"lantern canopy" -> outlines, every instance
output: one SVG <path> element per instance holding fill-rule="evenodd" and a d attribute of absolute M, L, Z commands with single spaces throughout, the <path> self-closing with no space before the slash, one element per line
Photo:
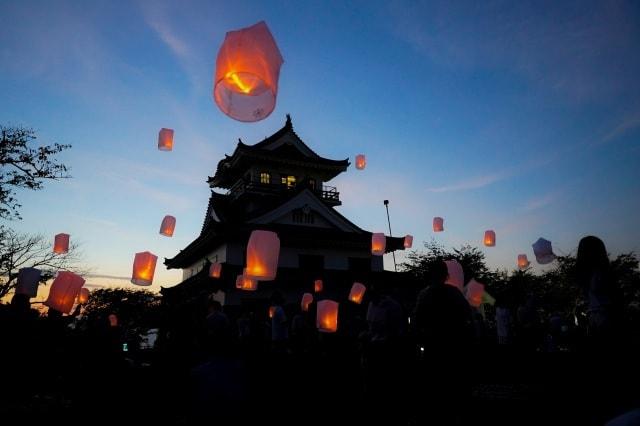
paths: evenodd
<path fill-rule="evenodd" d="M 350 291 L 349 298 L 350 301 L 359 304 L 362 302 L 366 289 L 367 288 L 363 284 L 358 282 L 354 282 Z"/>
<path fill-rule="evenodd" d="M 317 310 L 316 323 L 317 329 L 321 332 L 332 333 L 337 331 L 338 323 L 338 313 L 339 303 L 331 300 L 322 300 L 317 303 Z"/>
<path fill-rule="evenodd" d="M 212 263 L 209 269 L 209 276 L 212 278 L 220 278 L 221 274 L 222 264 L 217 262 L 213 263 Z"/>
<path fill-rule="evenodd" d="M 53 252 L 57 254 L 63 254 L 68 253 L 69 246 L 69 242 L 70 234 L 61 233 L 56 235 L 55 234 Z"/>
<path fill-rule="evenodd" d="M 314 281 L 314 292 L 317 293 L 324 291 L 323 290 L 323 281 L 320 279 L 318 279 Z"/>
<path fill-rule="evenodd" d="M 483 300 L 484 288 L 484 284 L 478 282 L 474 279 L 471 279 L 467 285 L 465 289 L 465 295 L 470 305 L 477 308 L 482 304 Z"/>
<path fill-rule="evenodd" d="M 243 290 L 249 291 L 253 291 L 257 290 L 258 286 L 258 282 L 257 281 L 242 274 L 237 276 L 236 281 L 236 288 Z"/>
<path fill-rule="evenodd" d="M 366 165 L 366 158 L 364 154 L 357 154 L 355 158 L 355 163 L 356 169 L 361 170 L 365 169 Z"/>
<path fill-rule="evenodd" d="M 18 273 L 17 282 L 15 290 L 15 294 L 22 294 L 26 295 L 31 298 L 36 297 L 39 283 L 41 275 L 41 270 L 34 268 L 21 268 Z"/>
<path fill-rule="evenodd" d="M 448 276 L 445 283 L 453 286 L 457 288 L 462 292 L 464 288 L 464 275 L 463 268 L 457 260 L 447 260 L 445 262 L 447 266 L 448 272 Z"/>
<path fill-rule="evenodd" d="M 547 264 L 553 261 L 556 257 L 552 250 L 552 246 L 551 242 L 543 238 L 540 238 L 532 245 L 536 260 L 539 264 Z"/>
<path fill-rule="evenodd" d="M 529 262 L 526 254 L 519 254 L 517 260 L 517 265 L 519 269 L 523 270 L 527 268 L 530 264 L 530 262 Z"/>
<path fill-rule="evenodd" d="M 50 308 L 63 313 L 70 313 L 71 310 L 76 300 L 76 298 L 85 281 L 82 277 L 74 273 L 67 271 L 60 271 L 52 283 L 48 297 L 44 304 Z"/>
<path fill-rule="evenodd" d="M 404 248 L 411 248 L 412 246 L 413 240 L 413 236 L 411 235 L 406 235 L 404 239 Z"/>
<path fill-rule="evenodd" d="M 372 255 L 380 256 L 384 255 L 386 246 L 386 236 L 382 233 L 372 233 L 372 240 L 371 251 Z"/>
<path fill-rule="evenodd" d="M 162 151 L 172 151 L 173 145 L 174 129 L 162 128 L 159 133 L 158 140 L 158 149 Z"/>
<path fill-rule="evenodd" d="M 491 247 L 495 246 L 496 242 L 496 236 L 494 231 L 492 230 L 487 230 L 484 235 L 484 239 L 483 241 L 485 246 L 490 247 Z"/>
<path fill-rule="evenodd" d="M 157 256 L 147 251 L 147 252 L 135 253 L 131 282 L 134 284 L 142 286 L 150 286 L 153 281 L 157 260 Z"/>
<path fill-rule="evenodd" d="M 170 215 L 166 215 L 163 219 L 161 225 L 159 233 L 162 235 L 169 237 L 172 237 L 173 235 L 176 223 L 176 218 Z"/>
<path fill-rule="evenodd" d="M 261 281 L 267 281 L 274 280 L 276 276 L 280 246 L 280 240 L 275 232 L 260 230 L 254 230 L 251 234 L 247 246 L 246 257 L 247 261 L 245 271 L 245 275 L 250 278 Z"/>
<path fill-rule="evenodd" d="M 77 303 L 80 304 L 85 304 L 88 302 L 89 298 L 89 290 L 86 288 L 81 288 L 78 294 L 77 299 Z"/>
<path fill-rule="evenodd" d="M 444 219 L 441 217 L 434 217 L 433 220 L 433 231 L 436 232 L 443 232 L 444 230 Z"/>
<path fill-rule="evenodd" d="M 234 31 L 228 31 L 217 55 L 213 95 L 216 103 L 223 113 L 236 120 L 246 122 L 255 122 L 268 117 L 275 108 L 280 68 L 284 61 L 272 35 L 265 22 L 261 21 L 253 26 Z"/>
<path fill-rule="evenodd" d="M 309 309 L 309 305 L 313 302 L 313 295 L 310 293 L 304 293 L 301 300 L 301 310 L 304 312 L 308 312 Z"/>

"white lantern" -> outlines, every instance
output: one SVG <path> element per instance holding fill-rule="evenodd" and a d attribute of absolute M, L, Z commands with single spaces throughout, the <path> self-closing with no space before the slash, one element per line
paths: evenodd
<path fill-rule="evenodd" d="M 212 263 L 209 269 L 209 276 L 212 278 L 220 278 L 222 265 L 221 263 L 215 262 L 216 263 Z"/>
<path fill-rule="evenodd" d="M 48 297 L 44 304 L 50 308 L 63 313 L 70 313 L 77 296 L 85 282 L 85 280 L 80 276 L 74 273 L 67 271 L 60 271 L 52 283 Z"/>
<path fill-rule="evenodd" d="M 404 238 L 404 248 L 411 248 L 412 246 L 413 240 L 413 236 L 411 235 L 406 235 Z"/>
<path fill-rule="evenodd" d="M 467 285 L 465 289 L 465 295 L 470 305 L 477 308 L 481 305 L 483 300 L 484 286 L 483 284 L 478 282 L 474 279 L 471 279 Z"/>
<path fill-rule="evenodd" d="M 358 154 L 357 156 L 356 154 L 355 163 L 356 169 L 361 170 L 365 169 L 366 165 L 366 158 L 364 154 Z"/>
<path fill-rule="evenodd" d="M 171 151 L 173 146 L 174 129 L 162 128 L 159 133 L 158 140 L 158 149 L 162 151 Z"/>
<path fill-rule="evenodd" d="M 85 304 L 88 302 L 90 293 L 88 289 L 86 288 L 81 288 L 79 293 L 78 294 L 77 299 L 77 303 L 80 304 Z"/>
<path fill-rule="evenodd" d="M 338 313 L 339 303 L 331 300 L 322 300 L 317 303 L 317 307 L 316 324 L 317 328 L 320 332 L 333 333 L 337 331 L 338 323 Z"/>
<path fill-rule="evenodd" d="M 322 292 L 323 290 L 323 280 L 319 279 L 318 279 L 314 281 L 314 292 L 317 293 Z"/>
<path fill-rule="evenodd" d="M 247 291 L 253 291 L 257 290 L 258 286 L 258 282 L 255 280 L 242 274 L 237 276 L 236 281 L 236 288 Z"/>
<path fill-rule="evenodd" d="M 276 276 L 277 270 L 280 247 L 280 240 L 275 232 L 260 230 L 254 230 L 251 234 L 247 246 L 246 256 L 247 260 L 245 275 L 250 278 L 260 281 L 267 281 L 274 280 Z"/>
<path fill-rule="evenodd" d="M 445 283 L 453 286 L 457 288 L 462 292 L 464 288 L 464 275 L 463 268 L 457 260 L 447 260 L 445 262 L 447 266 L 448 272 L 448 276 Z"/>
<path fill-rule="evenodd" d="M 441 217 L 434 217 L 433 220 L 433 231 L 436 232 L 443 232 L 444 230 L 444 219 Z"/>
<path fill-rule="evenodd" d="M 350 301 L 355 303 L 360 305 L 363 299 L 363 298 L 366 291 L 366 285 L 365 287 L 362 283 L 356 282 L 354 282 L 350 291 L 349 298 Z"/>
<path fill-rule="evenodd" d="M 547 264 L 553 261 L 556 257 L 552 250 L 552 246 L 551 242 L 543 238 L 539 238 L 532 246 L 536 259 L 539 264 Z"/>
<path fill-rule="evenodd" d="M 22 294 L 26 295 L 31 298 L 36 297 L 39 283 L 41 275 L 41 270 L 34 268 L 21 268 L 18 273 L 17 282 L 15 290 L 15 294 Z"/>
<path fill-rule="evenodd" d="M 495 246 L 496 242 L 496 236 L 494 231 L 492 230 L 487 230 L 484 235 L 484 239 L 483 241 L 485 246 L 490 247 L 491 247 Z"/>
<path fill-rule="evenodd" d="M 56 235 L 55 234 L 53 252 L 57 254 L 64 254 L 68 253 L 70 234 L 61 233 Z"/>
<path fill-rule="evenodd" d="M 384 255 L 386 246 L 386 236 L 382 233 L 372 233 L 371 251 L 372 255 L 380 256 Z"/>
<path fill-rule="evenodd" d="M 301 310 L 304 312 L 308 312 L 308 310 L 310 305 L 313 301 L 313 295 L 310 293 L 304 293 L 301 300 Z"/>
<path fill-rule="evenodd" d="M 142 286 L 149 286 L 152 284 L 156 268 L 157 256 L 147 251 L 147 252 L 135 253 L 131 283 Z"/>
<path fill-rule="evenodd" d="M 523 270 L 530 266 L 530 262 L 529 262 L 526 254 L 519 254 L 517 260 L 517 265 L 519 269 Z"/>
<path fill-rule="evenodd" d="M 172 216 L 168 215 L 166 215 L 163 219 L 161 225 L 159 233 L 162 235 L 169 237 L 172 237 L 175 228 L 176 222 L 176 218 Z"/>

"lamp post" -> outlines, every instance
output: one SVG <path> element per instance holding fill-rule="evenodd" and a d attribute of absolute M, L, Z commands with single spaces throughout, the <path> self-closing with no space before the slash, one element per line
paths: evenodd
<path fill-rule="evenodd" d="M 389 211 L 388 206 L 389 202 L 388 200 L 384 200 L 383 202 L 385 206 L 387 215 L 390 237 L 392 237 L 391 225 L 390 224 Z M 392 251 L 392 253 L 394 264 L 394 269 L 397 273 L 397 268 L 395 256 L 395 251 Z"/>

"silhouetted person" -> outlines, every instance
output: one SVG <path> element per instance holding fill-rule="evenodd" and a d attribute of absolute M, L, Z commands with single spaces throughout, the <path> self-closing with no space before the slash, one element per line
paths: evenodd
<path fill-rule="evenodd" d="M 533 295 L 529 295 L 526 300 L 525 304 L 519 307 L 517 311 L 517 337 L 518 347 L 526 353 L 536 352 L 543 340 L 543 331 L 541 321 L 537 309 L 536 297 Z"/>
<path fill-rule="evenodd" d="M 280 354 L 286 352 L 288 339 L 288 327 L 287 318 L 283 307 L 284 299 L 282 295 L 279 291 L 275 291 L 271 297 L 271 307 L 273 310 L 271 320 L 271 336 L 272 348 L 274 352 Z"/>

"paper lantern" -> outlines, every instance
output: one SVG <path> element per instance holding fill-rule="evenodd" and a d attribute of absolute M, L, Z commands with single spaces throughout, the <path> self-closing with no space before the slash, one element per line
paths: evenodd
<path fill-rule="evenodd" d="M 304 293 L 301 300 L 301 310 L 304 312 L 308 312 L 310 304 L 313 302 L 313 295 L 310 293 Z"/>
<path fill-rule="evenodd" d="M 53 252 L 57 254 L 63 254 L 68 253 L 69 246 L 69 242 L 70 234 L 61 233 L 56 235 L 55 235 Z"/>
<path fill-rule="evenodd" d="M 441 217 L 434 217 L 433 220 L 433 231 L 436 232 L 443 232 L 444 230 L 444 219 Z"/>
<path fill-rule="evenodd" d="M 547 264 L 553 261 L 556 257 L 552 250 L 552 246 L 551 242 L 543 238 L 539 238 L 532 246 L 536 260 L 539 264 Z"/>
<path fill-rule="evenodd" d="M 236 288 L 247 291 L 253 291 L 257 290 L 258 286 L 258 282 L 255 280 L 242 274 L 237 276 L 236 281 Z"/>
<path fill-rule="evenodd" d="M 220 278 L 221 274 L 222 264 L 217 262 L 216 262 L 212 264 L 211 265 L 209 269 L 209 276 L 212 278 Z"/>
<path fill-rule="evenodd" d="M 111 314 L 108 316 L 109 324 L 112 327 L 117 327 L 118 325 L 118 319 L 116 315 L 115 314 Z"/>
<path fill-rule="evenodd" d="M 448 272 L 448 276 L 445 283 L 453 286 L 457 288 L 462 292 L 464 288 L 464 275 L 463 268 L 457 260 L 447 260 L 445 262 L 447 266 Z"/>
<path fill-rule="evenodd" d="M 471 279 L 467 285 L 465 289 L 465 295 L 470 305 L 477 308 L 481 305 L 483 301 L 484 285 L 478 282 L 474 279 Z"/>
<path fill-rule="evenodd" d="M 517 260 L 517 265 L 519 269 L 523 270 L 527 268 L 530 264 L 530 263 L 527 258 L 527 255 L 525 254 L 519 254 Z"/>
<path fill-rule="evenodd" d="M 339 303 L 331 300 L 322 300 L 317 303 L 317 310 L 316 323 L 317 329 L 321 332 L 332 333 L 337 331 L 338 323 L 338 313 Z"/>
<path fill-rule="evenodd" d="M 163 219 L 161 225 L 159 233 L 162 235 L 169 237 L 172 237 L 175 229 L 176 221 L 175 217 L 168 215 L 166 215 Z"/>
<path fill-rule="evenodd" d="M 81 288 L 78 294 L 77 299 L 77 303 L 80 304 L 85 304 L 88 302 L 89 298 L 89 290 L 86 288 Z"/>
<path fill-rule="evenodd" d="M 174 131 L 173 129 L 162 128 L 159 133 L 158 140 L 158 149 L 162 151 L 171 151 L 173 147 L 173 143 Z"/>
<path fill-rule="evenodd" d="M 253 122 L 261 120 L 269 116 L 275 107 L 277 94 L 280 69 L 283 59 L 274 39 L 265 22 L 261 21 L 253 26 L 234 31 L 227 32 L 223 43 L 217 55 L 213 95 L 217 105 L 225 114 L 236 120 L 246 122 Z"/>
<path fill-rule="evenodd" d="M 363 284 L 358 282 L 354 282 L 350 291 L 349 298 L 350 301 L 359 304 L 362 302 L 366 288 Z"/>
<path fill-rule="evenodd" d="M 406 235 L 404 238 L 404 248 L 411 248 L 412 246 L 413 240 L 413 236 L 409 235 Z"/>
<path fill-rule="evenodd" d="M 318 279 L 314 281 L 314 292 L 317 293 L 324 291 L 323 290 L 323 281 L 320 279 Z"/>
<path fill-rule="evenodd" d="M 85 282 L 85 280 L 80 276 L 74 273 L 67 271 L 60 271 L 52 283 L 48 297 L 44 304 L 50 308 L 63 313 L 70 313 L 77 296 Z"/>
<path fill-rule="evenodd" d="M 364 154 L 357 154 L 355 158 L 355 163 L 356 169 L 361 170 L 365 169 L 366 165 L 366 158 Z"/>
<path fill-rule="evenodd" d="M 386 243 L 386 236 L 382 233 L 373 233 L 372 236 L 371 251 L 372 255 L 380 256 L 384 255 L 385 251 Z"/>
<path fill-rule="evenodd" d="M 484 235 L 484 239 L 483 241 L 485 246 L 491 247 L 495 246 L 496 242 L 496 238 L 495 233 L 493 230 L 487 230 Z"/>
<path fill-rule="evenodd" d="M 251 234 L 247 246 L 246 257 L 247 261 L 245 271 L 245 275 L 250 278 L 261 281 L 269 281 L 275 279 L 277 270 L 280 247 L 280 240 L 275 232 L 260 230 L 254 230 Z"/>
<path fill-rule="evenodd" d="M 268 316 L 271 320 L 273 318 L 276 310 L 276 307 L 274 306 L 270 306 L 268 312 Z"/>
<path fill-rule="evenodd" d="M 22 294 L 26 295 L 31 298 L 36 297 L 39 283 L 41 275 L 41 270 L 34 268 L 21 268 L 18 273 L 17 281 L 15 291 L 16 294 Z"/>
<path fill-rule="evenodd" d="M 147 251 L 145 252 L 135 253 L 131 283 L 142 286 L 150 286 L 152 283 L 155 271 L 157 259 L 157 256 Z"/>

